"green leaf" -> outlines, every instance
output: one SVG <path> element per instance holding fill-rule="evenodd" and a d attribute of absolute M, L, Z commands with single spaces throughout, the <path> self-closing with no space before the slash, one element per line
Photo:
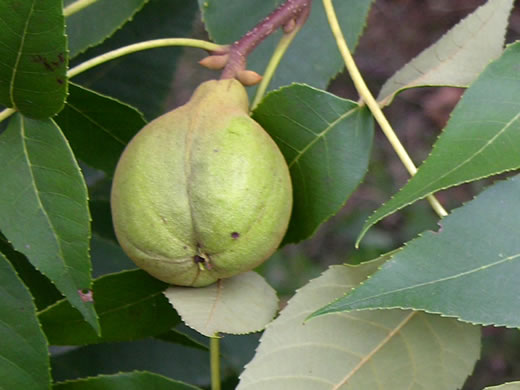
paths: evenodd
<path fill-rule="evenodd" d="M 520 42 L 508 47 L 500 59 L 490 64 L 465 94 L 453 112 L 450 121 L 437 141 L 431 154 L 420 167 L 416 175 L 391 199 L 374 213 L 366 222 L 358 239 L 358 243 L 369 228 L 378 221 L 400 209 L 439 190 L 506 171 L 520 168 L 520 95 L 520 73 L 518 67 L 520 60 Z"/>
<path fill-rule="evenodd" d="M 200 349 L 205 351 L 209 351 L 208 346 L 194 339 L 188 335 L 176 329 L 172 329 L 162 334 L 161 334 L 154 337 L 158 339 L 164 341 L 189 347 L 194 348 Z"/>
<path fill-rule="evenodd" d="M 385 105 L 390 104 L 396 94 L 405 89 L 422 86 L 440 86 L 444 85 L 466 87 L 478 76 L 491 61 L 497 58 L 502 54 L 508 20 L 514 0 L 490 0 L 461 21 L 430 47 L 425 50 L 391 77 L 383 86 L 377 99 Z"/>
<path fill-rule="evenodd" d="M 373 121 L 368 109 L 359 107 L 356 103 L 304 85 L 292 85 L 269 94 L 253 113 L 253 117 L 273 138 L 282 152 L 289 166 L 293 185 L 294 203 L 289 229 L 284 239 L 284 243 L 301 241 L 314 233 L 320 224 L 338 211 L 359 184 L 367 171 L 373 136 Z"/>
<path fill-rule="evenodd" d="M 23 254 L 15 251 L 4 236 L 0 232 L 0 253 L 3 253 L 14 267 L 17 274 L 30 291 L 31 294 L 36 306 L 37 310 L 40 310 L 55 302 L 63 297 L 49 279 L 43 275 L 37 270 L 34 267 Z"/>
<path fill-rule="evenodd" d="M 435 390 L 452 390 L 461 387 L 479 357 L 480 347 L 480 335 L 479 328 L 453 320 L 423 313 L 398 310 L 372 311 L 348 314 L 336 313 L 306 321 L 308 315 L 366 279 L 381 262 L 376 261 L 357 266 L 333 266 L 322 275 L 299 290 L 282 311 L 279 317 L 270 324 L 262 336 L 255 356 L 241 375 L 237 390 L 256 389 L 282 390 L 377 389 L 393 390 L 412 389 Z"/>
<path fill-rule="evenodd" d="M 296 81 L 309 84 L 318 88 L 325 88 L 330 80 L 343 69 L 344 63 L 337 49 L 337 45 L 332 35 L 321 1 L 315 1 L 312 6 L 311 13 L 305 25 L 295 38 L 280 64 L 269 88 L 274 89 Z M 232 43 L 245 34 L 280 4 L 281 0 L 272 1 L 256 0 L 199 0 L 199 4 L 203 14 L 203 18 L 210 35 L 216 42 L 226 44 Z M 351 48 L 355 47 L 365 25 L 365 21 L 372 2 L 371 0 L 343 0 L 335 2 L 335 9 L 343 32 Z M 282 33 L 278 32 L 264 41 L 248 58 L 248 68 L 262 74 L 280 38 Z"/>
<path fill-rule="evenodd" d="M 93 277 L 97 278 L 110 273 L 115 273 L 126 270 L 136 269 L 137 267 L 133 261 L 123 252 L 122 248 L 113 241 L 101 237 L 96 234 L 93 234 L 91 242 L 91 255 L 93 270 Z"/>
<path fill-rule="evenodd" d="M 141 372 L 136 371 L 129 373 L 120 373 L 112 375 L 102 375 L 94 377 L 59 383 L 53 385 L 53 390 L 140 390 L 144 389 L 163 390 L 196 390 L 200 388 L 182 382 L 176 381 L 154 373 L 141 371 Z"/>
<path fill-rule="evenodd" d="M 509 382 L 511 383 L 506 383 L 501 385 L 495 386 L 487 387 L 483 390 L 520 390 L 520 382 Z"/>
<path fill-rule="evenodd" d="M 69 45 L 70 57 L 74 57 L 88 48 L 96 45 L 102 42 L 133 17 L 145 4 L 149 0 L 98 0 L 89 4 L 84 8 L 78 8 L 78 5 L 86 2 L 81 0 L 65 0 L 65 5 L 64 12 L 67 17 L 67 33 Z"/>
<path fill-rule="evenodd" d="M 108 176 L 112 176 L 122 151 L 128 142 L 146 123 L 141 113 L 132 107 L 106 96 L 101 95 L 95 92 L 74 84 L 70 84 L 70 94 L 64 108 L 57 117 L 56 121 L 69 141 L 74 152 L 77 157 L 92 167 L 104 171 Z"/>
<path fill-rule="evenodd" d="M 49 117 L 60 111 L 65 100 L 67 89 L 66 75 L 67 61 L 67 52 L 64 22 L 61 0 L 40 1 L 36 0 L 27 0 L 23 1 L 0 1 L 0 59 L 0 104 L 17 109 L 25 115 L 34 118 L 44 118 Z"/>
<path fill-rule="evenodd" d="M 0 340 L 0 389 L 20 389 L 43 390 L 50 388 L 50 370 L 47 343 L 36 318 L 36 309 L 30 293 L 6 258 L 0 252 Z"/>
<path fill-rule="evenodd" d="M 242 334 L 260 331 L 273 319 L 278 308 L 278 299 L 275 292 L 259 274 L 251 271 L 230 278 L 218 280 L 215 284 L 201 288 L 171 286 L 163 293 L 167 298 L 186 324 L 200 333 L 209 337 L 213 336 L 217 333 Z"/>
<path fill-rule="evenodd" d="M 117 242 L 112 222 L 111 209 L 109 200 L 99 199 L 95 199 L 95 200 L 91 198 L 89 202 L 89 208 L 91 213 L 92 219 L 92 230 L 99 235 L 99 237 L 110 240 L 114 242 Z"/>
<path fill-rule="evenodd" d="M 100 338 L 65 299 L 39 313 L 39 318 L 50 344 L 57 345 L 81 345 L 104 342 L 127 341 L 162 334 L 180 322 L 180 318 L 170 305 L 162 293 L 167 285 L 152 277 L 141 270 L 132 270 L 103 276 L 95 280 L 93 286 L 93 294 L 94 304 L 100 320 L 102 334 Z"/>
<path fill-rule="evenodd" d="M 93 328 L 99 331 L 99 326 L 93 304 L 82 299 L 81 291 L 91 288 L 91 274 L 88 246 L 90 232 L 86 185 L 70 148 L 60 130 L 52 120 L 40 121 L 29 119 L 17 114 L 11 120 L 5 132 L 0 135 L 0 167 L 3 184 L 0 188 L 0 228 L 16 251 L 23 253 L 36 268 L 53 282 L 60 291 L 85 318 Z"/>
<path fill-rule="evenodd" d="M 137 370 L 144 370 L 149 371 L 199 386 L 209 386 L 210 382 L 210 372 L 208 352 L 200 349 L 191 348 L 154 339 L 148 339 L 129 342 L 106 343 L 84 346 L 51 356 L 52 373 L 55 381 L 59 381 L 103 374 L 113 374 Z M 228 366 L 222 365 L 222 378 L 224 378 L 229 370 Z"/>
<path fill-rule="evenodd" d="M 348 295 L 318 311 L 315 315 L 334 312 L 374 308 L 410 308 L 440 314 L 472 323 L 512 327 L 520 327 L 520 314 L 516 309 L 520 292 L 520 243 L 518 239 L 520 228 L 520 210 L 518 206 L 520 190 L 520 174 L 513 179 L 495 184 L 469 203 L 453 212 L 442 220 L 441 229 L 437 232 L 427 232 L 421 237 L 410 242 L 390 260 L 375 274 L 361 286 Z"/>
<path fill-rule="evenodd" d="M 167 108 L 167 99 L 178 59 L 183 49 L 178 47 L 168 47 L 144 51 L 123 57 L 99 66 L 75 77 L 77 83 L 107 95 L 115 97 L 138 108 L 149 119 L 164 113 Z M 196 1 L 176 0 L 149 0 L 145 7 L 121 30 L 117 32 L 102 44 L 77 57 L 76 63 L 118 48 L 141 41 L 169 37 L 177 37 L 190 36 L 197 7 Z"/>

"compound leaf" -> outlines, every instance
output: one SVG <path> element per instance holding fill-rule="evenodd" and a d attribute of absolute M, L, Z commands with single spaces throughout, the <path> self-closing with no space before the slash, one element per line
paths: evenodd
<path fill-rule="evenodd" d="M 67 48 L 61 0 L 50 0 L 46 1 L 32 0 L 22 1 L 0 1 L 0 104 L 14 108 L 29 117 L 43 119 L 51 116 L 60 111 L 63 106 L 67 91 L 66 69 L 67 65 Z"/>
<path fill-rule="evenodd" d="M 13 267 L 0 252 L 0 337 L 2 341 L 0 347 L 0 389 L 23 389 L 46 390 L 50 389 L 50 366 L 46 340 L 36 317 L 36 309 L 30 293 L 16 273 Z"/>
<path fill-rule="evenodd" d="M 258 121 L 277 143 L 289 166 L 293 185 L 294 204 L 290 224 L 284 240 L 285 243 L 301 241 L 314 233 L 321 223 L 333 215 L 342 207 L 361 181 L 366 173 L 370 156 L 373 136 L 373 120 L 368 110 L 351 101 L 339 98 L 331 94 L 304 85 L 294 84 L 269 94 L 253 113 L 253 118 Z"/>
<path fill-rule="evenodd" d="M 241 375 L 238 390 L 295 390 L 370 389 L 398 390 L 407 389 L 439 390 L 452 390 L 460 387 L 471 372 L 480 352 L 479 328 L 450 319 L 423 313 L 399 310 L 368 311 L 356 313 L 336 313 L 306 321 L 309 314 L 357 285 L 373 272 L 381 262 L 377 261 L 357 266 L 334 266 L 298 291 L 281 313 L 265 330 L 255 356 Z"/>
<path fill-rule="evenodd" d="M 427 232 L 421 237 L 410 242 L 398 252 L 361 286 L 348 295 L 319 310 L 316 314 L 364 309 L 395 308 L 415 309 L 440 314 L 475 324 L 520 327 L 520 313 L 512 308 L 517 307 L 520 294 L 520 243 L 518 239 L 520 228 L 520 209 L 518 205 L 520 197 L 520 174 L 512 179 L 495 184 L 469 203 L 457 209 L 442 220 L 439 232 Z"/>
<path fill-rule="evenodd" d="M 498 60 L 490 64 L 470 88 L 466 92 L 454 111 L 448 124 L 434 146 L 432 153 L 420 167 L 416 175 L 391 199 L 370 216 L 363 227 L 358 242 L 373 224 L 400 209 L 437 191 L 470 181 L 507 171 L 520 168 L 520 90 L 520 42 L 509 46 Z"/>
<path fill-rule="evenodd" d="M 8 128 L 0 136 L 0 168 L 3 182 L 0 188 L 0 228 L 15 250 L 24 254 L 35 267 L 52 281 L 60 291 L 83 316 L 95 330 L 99 332 L 99 326 L 92 302 L 85 301 L 81 291 L 90 289 L 91 281 L 91 266 L 88 250 L 90 235 L 90 227 L 87 200 L 87 189 L 82 175 L 72 152 L 63 134 L 52 120 L 39 121 L 26 118 L 17 113 L 10 121 Z"/>
<path fill-rule="evenodd" d="M 383 86 L 377 99 L 385 105 L 390 104 L 396 94 L 405 89 L 421 86 L 444 85 L 466 87 L 479 75 L 488 63 L 502 54 L 508 20 L 513 4 L 513 0 L 490 0 L 461 21 L 430 47 L 426 49 L 390 78 Z"/>

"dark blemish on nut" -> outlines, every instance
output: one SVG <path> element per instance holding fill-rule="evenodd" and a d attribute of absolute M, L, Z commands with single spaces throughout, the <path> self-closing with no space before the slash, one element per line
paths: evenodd
<path fill-rule="evenodd" d="M 239 238 L 240 236 L 241 235 L 237 232 L 232 232 L 231 235 L 232 238 L 235 239 Z"/>
<path fill-rule="evenodd" d="M 183 246 L 183 250 L 184 248 L 186 251 L 187 247 L 188 246 Z"/>
<path fill-rule="evenodd" d="M 195 255 L 193 258 L 195 263 L 197 264 L 204 263 L 205 263 L 206 260 L 202 257 L 198 255 Z"/>
<path fill-rule="evenodd" d="M 64 80 L 59 78 L 56 78 L 56 80 L 58 83 L 58 84 L 62 85 L 64 82 Z"/>
<path fill-rule="evenodd" d="M 214 149 L 213 152 L 219 152 L 219 150 L 218 149 Z"/>

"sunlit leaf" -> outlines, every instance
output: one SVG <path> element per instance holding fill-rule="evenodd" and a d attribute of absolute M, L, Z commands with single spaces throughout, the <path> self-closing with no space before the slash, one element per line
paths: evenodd
<path fill-rule="evenodd" d="M 390 104 L 396 94 L 404 89 L 421 86 L 456 86 L 467 87 L 490 62 L 502 54 L 508 20 L 514 0 L 490 0 L 461 21 L 436 42 L 403 67 L 384 84 L 377 99 L 384 104 Z"/>
<path fill-rule="evenodd" d="M 289 229 L 284 239 L 284 243 L 301 241 L 314 233 L 320 224 L 336 213 L 345 203 L 364 177 L 368 168 L 373 136 L 373 121 L 368 109 L 359 107 L 356 103 L 304 85 L 295 84 L 270 93 L 253 113 L 253 118 L 258 121 L 277 143 L 289 166 L 293 185 L 294 204 Z"/>
<path fill-rule="evenodd" d="M 510 327 L 520 327 L 520 313 L 517 309 L 520 292 L 520 242 L 517 235 L 520 230 L 520 174 L 513 179 L 495 184 L 469 203 L 455 210 L 442 220 L 439 232 L 427 232 L 421 237 L 410 242 L 368 280 L 353 292 L 320 310 L 317 314 L 372 308 L 411 308 L 458 318 L 463 321 L 480 324 L 491 324 Z"/>
<path fill-rule="evenodd" d="M 483 390 L 520 390 L 520 382 L 509 382 L 511 383 L 506 383 L 501 385 L 495 386 L 487 387 Z"/>
<path fill-rule="evenodd" d="M 91 288 L 91 268 L 88 250 L 90 232 L 86 185 L 70 148 L 60 130 L 52 120 L 39 121 L 26 118 L 17 113 L 11 120 L 7 129 L 0 136 L 0 169 L 2 180 L 0 188 L 0 228 L 17 252 L 23 253 L 36 268 L 53 282 L 60 291 L 83 316 L 93 328 L 99 331 L 99 326 L 93 305 L 82 298 L 82 291 Z"/>
<path fill-rule="evenodd" d="M 4 256 L 0 252 L 0 340 L 0 389 L 20 389 L 43 390 L 50 388 L 50 367 L 46 341 L 36 317 L 36 309 L 30 293 L 16 274 L 14 269 Z"/>
<path fill-rule="evenodd" d="M 66 78 L 67 56 L 67 49 L 61 0 L 26 0 L 22 1 L 0 1 L 0 104 L 15 108 L 28 117 L 39 118 L 49 117 L 58 112 L 62 107 L 66 96 L 67 86 Z"/>
<path fill-rule="evenodd" d="M 520 94 L 520 74 L 518 66 L 520 62 L 520 42 L 511 45 L 507 48 L 501 58 L 490 64 L 465 94 L 453 112 L 450 120 L 434 146 L 432 153 L 420 167 L 417 173 L 393 198 L 371 215 L 364 225 L 358 241 L 373 224 L 400 209 L 437 191 L 470 181 L 506 171 L 520 168 Z"/>
<path fill-rule="evenodd" d="M 212 285 L 201 288 L 171 286 L 164 293 L 186 324 L 200 333 L 210 337 L 218 333 L 245 334 L 262 330 L 268 322 L 272 320 L 278 308 L 278 299 L 275 292 L 260 275 L 254 272 L 248 272 L 231 278 L 221 279 Z"/>
<path fill-rule="evenodd" d="M 346 266 L 333 266 L 322 275 L 299 290 L 276 320 L 269 325 L 262 336 L 256 355 L 243 372 L 237 390 L 253 389 L 282 390 L 383 389 L 388 390 L 417 389 L 428 390 L 451 390 L 459 388 L 471 372 L 480 352 L 479 328 L 453 320 L 417 312 L 398 310 L 369 311 L 357 313 L 337 313 L 305 321 L 311 313 L 328 302 L 343 295 L 347 291 L 361 282 L 376 269 L 380 262 L 370 262 L 358 267 Z"/>

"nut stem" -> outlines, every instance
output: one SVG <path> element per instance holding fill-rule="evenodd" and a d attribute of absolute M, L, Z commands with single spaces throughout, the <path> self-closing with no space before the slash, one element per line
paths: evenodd
<path fill-rule="evenodd" d="M 235 78 L 242 72 L 246 70 L 247 57 L 262 41 L 279 28 L 283 27 L 286 34 L 291 32 L 297 26 L 303 25 L 309 16 L 312 0 L 287 0 L 272 12 L 251 30 L 244 35 L 241 39 L 232 44 L 229 50 L 229 57 L 226 65 L 221 75 L 221 79 L 226 79 Z"/>

